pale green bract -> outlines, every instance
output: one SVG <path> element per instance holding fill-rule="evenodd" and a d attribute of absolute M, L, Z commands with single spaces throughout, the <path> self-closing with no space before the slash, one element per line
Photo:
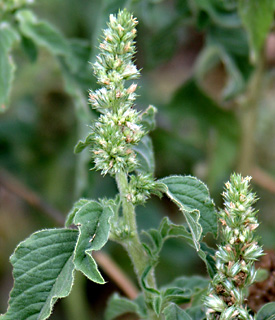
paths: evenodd
<path fill-rule="evenodd" d="M 73 260 L 73 255 L 78 233 L 77 230 L 65 229 L 51 229 L 40 231 L 32 235 L 24 241 L 19 244 L 11 258 L 11 262 L 14 268 L 13 272 L 14 280 L 14 287 L 10 296 L 8 312 L 0 317 L 1 320 L 42 320 L 47 319 L 50 315 L 54 304 L 58 298 L 62 298 L 68 296 L 72 288 L 74 267 Z"/>

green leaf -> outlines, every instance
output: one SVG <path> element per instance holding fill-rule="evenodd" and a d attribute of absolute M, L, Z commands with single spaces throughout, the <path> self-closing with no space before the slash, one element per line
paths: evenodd
<path fill-rule="evenodd" d="M 164 290 L 161 291 L 161 294 L 163 298 L 163 304 L 164 306 L 171 302 L 178 304 L 182 304 L 185 303 L 190 302 L 192 295 L 192 290 L 191 290 L 188 288 L 184 288 L 174 287 L 169 285 L 169 287 Z"/>
<path fill-rule="evenodd" d="M 73 255 L 78 233 L 76 230 L 66 229 L 49 229 L 36 232 L 27 239 L 19 244 L 11 258 L 11 262 L 13 266 L 14 286 L 10 296 L 8 312 L 0 318 L 3 320 L 42 320 L 47 319 L 50 315 L 54 304 L 58 298 L 62 298 L 68 296 L 72 288 L 74 267 L 73 262 Z"/>
<path fill-rule="evenodd" d="M 275 320 L 275 302 L 271 302 L 266 304 L 258 311 L 256 318 L 256 320 Z"/>
<path fill-rule="evenodd" d="M 153 174 L 155 169 L 155 162 L 154 157 L 153 146 L 151 138 L 147 135 L 141 139 L 141 140 L 138 145 L 133 147 L 133 150 L 136 152 L 139 165 L 137 169 L 135 170 L 139 173 L 149 173 Z"/>
<path fill-rule="evenodd" d="M 197 292 L 203 289 L 207 288 L 207 287 L 209 284 L 209 279 L 199 276 L 194 275 L 196 276 L 185 277 L 185 276 L 177 278 L 170 283 L 169 286 L 174 287 L 182 288 L 191 290 L 192 294 L 192 295 Z"/>
<path fill-rule="evenodd" d="M 195 2 L 199 8 L 203 10 L 208 13 L 214 23 L 228 28 L 235 28 L 239 26 L 240 26 L 240 20 L 235 10 L 230 9 L 232 10 L 226 8 L 223 4 L 225 2 L 223 2 L 219 0 L 195 0 Z"/>
<path fill-rule="evenodd" d="M 80 140 L 77 144 L 74 149 L 74 151 L 76 154 L 82 152 L 86 147 L 90 146 L 93 140 L 93 133 L 89 133 L 85 140 L 85 141 Z"/>
<path fill-rule="evenodd" d="M 21 39 L 21 45 L 26 54 L 27 55 L 31 62 L 35 62 L 37 60 L 38 52 L 37 48 L 33 41 L 31 39 L 24 36 L 22 36 Z"/>
<path fill-rule="evenodd" d="M 14 76 L 15 68 L 10 52 L 14 43 L 19 39 L 18 34 L 13 29 L 7 22 L 1 22 L 0 25 L 0 112 L 5 111 L 9 102 L 9 97 Z"/>
<path fill-rule="evenodd" d="M 110 299 L 106 310 L 104 319 L 107 320 L 112 320 L 126 313 L 134 313 L 143 318 L 145 316 L 144 314 L 137 303 L 126 298 L 122 297 L 120 297 L 116 292 Z"/>
<path fill-rule="evenodd" d="M 98 270 L 96 263 L 92 256 L 92 251 L 98 251 L 107 243 L 110 231 L 110 220 L 113 215 L 113 212 L 110 207 L 102 207 L 97 201 L 90 201 L 80 208 L 75 215 L 73 222 L 79 226 L 79 236 L 75 250 L 74 263 L 76 269 L 80 271 L 92 281 L 103 285 L 105 282 Z"/>
<path fill-rule="evenodd" d="M 162 179 L 159 181 L 165 184 L 167 188 L 166 193 L 171 200 L 176 204 L 183 213 L 190 229 L 196 250 L 198 251 L 200 247 L 199 242 L 200 238 L 210 232 L 216 235 L 217 233 L 217 217 L 213 201 L 211 199 L 206 185 L 196 178 L 191 176 L 171 176 Z"/>
<path fill-rule="evenodd" d="M 183 310 L 176 305 L 177 304 L 172 303 L 164 309 L 165 320 L 192 320 L 192 318 Z"/>
<path fill-rule="evenodd" d="M 35 44 L 46 47 L 53 55 L 61 55 L 67 57 L 71 56 L 71 52 L 69 44 L 67 42 L 60 32 L 47 22 L 38 20 L 36 16 L 32 12 L 28 10 L 21 10 L 17 12 L 16 17 L 19 23 L 20 30 L 24 36 L 33 40 Z M 73 66 L 73 61 L 70 61 L 68 64 Z"/>
<path fill-rule="evenodd" d="M 73 224 L 76 213 L 85 205 L 91 201 L 92 200 L 84 199 L 79 199 L 74 205 L 70 212 L 68 214 L 65 222 L 65 226 L 68 227 Z"/>
<path fill-rule="evenodd" d="M 153 309 L 158 316 L 160 315 L 162 307 L 162 297 L 158 295 L 155 295 L 153 298 Z"/>
<path fill-rule="evenodd" d="M 170 238 L 183 238 L 191 247 L 196 248 L 191 233 L 182 225 L 177 225 L 173 223 L 166 217 L 164 217 L 160 225 L 158 230 L 154 229 L 150 229 L 150 230 L 142 233 L 147 236 L 147 239 L 151 242 L 147 243 L 143 243 L 144 247 L 151 259 L 153 264 L 158 263 L 159 255 L 165 241 Z M 200 243 L 200 248 L 198 252 L 199 257 L 205 262 L 208 272 L 211 278 L 213 278 L 216 272 L 215 260 L 214 259 L 215 254 L 215 250 L 209 247 L 203 242 Z"/>
<path fill-rule="evenodd" d="M 205 318 L 205 307 L 201 305 L 199 305 L 197 306 L 188 308 L 186 311 L 191 318 L 193 320 L 204 320 Z"/>
<path fill-rule="evenodd" d="M 156 121 L 155 117 L 156 117 L 157 110 L 154 106 L 150 105 L 141 115 L 141 123 L 143 127 L 146 131 L 151 131 L 155 129 L 156 125 Z"/>
<path fill-rule="evenodd" d="M 273 1 L 269 0 L 238 0 L 238 10 L 244 26 L 247 30 L 249 37 L 251 49 L 251 60 L 255 63 L 262 48 L 268 32 L 269 32 L 273 20 L 274 12 L 274 7 Z"/>

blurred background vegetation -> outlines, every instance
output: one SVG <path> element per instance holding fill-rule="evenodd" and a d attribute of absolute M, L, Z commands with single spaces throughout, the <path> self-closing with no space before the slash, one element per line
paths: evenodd
<path fill-rule="evenodd" d="M 191 174 L 197 176 L 206 183 L 217 206 L 222 206 L 220 194 L 231 172 L 236 171 L 253 176 L 253 187 L 260 199 L 257 204 L 259 212 L 261 243 L 268 249 L 275 249 L 275 124 L 275 33 L 273 25 L 257 58 L 253 60 L 249 46 L 248 34 L 244 28 L 237 10 L 237 1 L 165 0 L 38 0 L 30 7 L 38 17 L 51 23 L 66 37 L 75 59 L 69 60 L 43 46 L 38 47 L 25 35 L 13 48 L 12 55 L 17 67 L 8 110 L 0 115 L 0 293 L 0 313 L 6 311 L 8 294 L 12 286 L 12 271 L 8 259 L 18 242 L 36 230 L 60 225 L 66 214 L 79 197 L 95 198 L 114 195 L 116 191 L 114 182 L 108 177 L 102 178 L 98 172 L 90 171 L 89 152 L 74 156 L 73 149 L 78 140 L 84 136 L 90 122 L 96 115 L 86 103 L 88 89 L 97 87 L 89 63 L 94 61 L 101 30 L 110 15 L 126 5 L 139 20 L 136 63 L 142 70 L 137 107 L 141 110 L 153 103 L 158 109 L 156 130 L 151 134 L 156 160 L 156 177 L 160 178 L 170 174 Z M 112 274 L 106 273 L 107 284 L 103 286 L 91 284 L 78 273 L 72 295 L 58 303 L 50 319 L 100 319 L 108 298 L 114 290 L 123 291 L 112 279 Z M 157 269 L 159 283 L 163 284 L 179 275 L 199 274 L 206 275 L 205 268 L 197 258 L 195 252 L 180 241 L 169 240 L 163 250 L 161 263 Z M 166 199 L 152 198 L 146 207 L 138 207 L 138 228 L 145 229 L 157 226 L 164 215 L 169 215 L 173 221 L 181 222 L 181 217 L 174 206 Z M 104 250 L 135 283 L 134 275 L 124 250 L 111 242 Z M 210 238 L 209 243 L 215 242 Z"/>

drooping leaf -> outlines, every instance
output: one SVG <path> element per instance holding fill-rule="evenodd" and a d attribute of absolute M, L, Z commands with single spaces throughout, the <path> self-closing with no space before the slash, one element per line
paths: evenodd
<path fill-rule="evenodd" d="M 262 1 L 254 0 L 238 0 L 238 10 L 244 26 L 247 30 L 249 37 L 251 48 L 251 59 L 254 63 L 258 57 L 272 23 L 274 15 L 274 5 L 273 1 L 269 0 L 260 0 Z"/>
<path fill-rule="evenodd" d="M 134 301 L 128 299 L 123 297 L 120 297 L 116 292 L 110 299 L 106 310 L 104 319 L 107 320 L 112 320 L 126 313 L 133 313 L 137 314 L 141 318 L 145 317 L 144 311 L 140 308 L 139 304 Z"/>
<path fill-rule="evenodd" d="M 77 230 L 65 229 L 49 229 L 36 232 L 27 239 L 19 244 L 11 258 L 11 262 L 13 266 L 14 286 L 10 296 L 8 312 L 5 315 L 1 316 L 1 320 L 42 320 L 47 319 L 50 315 L 54 304 L 58 298 L 62 298 L 68 296 L 72 288 L 74 267 L 73 262 L 73 254 L 78 234 Z"/>
<path fill-rule="evenodd" d="M 14 29 L 6 22 L 2 22 L 0 25 L 0 112 L 5 111 L 9 102 L 9 97 L 14 76 L 15 68 L 10 52 L 14 43 L 19 39 L 18 35 Z"/>
<path fill-rule="evenodd" d="M 192 320 L 192 319 L 183 309 L 179 308 L 176 304 L 172 303 L 164 309 L 165 320 Z"/>
<path fill-rule="evenodd" d="M 155 164 L 153 148 L 152 142 L 151 138 L 147 135 L 141 139 L 141 140 L 138 145 L 133 147 L 133 150 L 136 152 L 139 165 L 137 169 L 135 170 L 139 173 L 149 173 L 153 174 L 155 169 Z"/>
<path fill-rule="evenodd" d="M 274 320 L 275 318 L 275 302 L 271 302 L 266 304 L 258 311 L 256 318 L 256 320 Z"/>
<path fill-rule="evenodd" d="M 104 207 L 95 201 L 90 201 L 80 208 L 75 215 L 73 220 L 74 224 L 79 226 L 79 236 L 75 250 L 74 263 L 76 269 L 80 271 L 92 281 L 101 284 L 105 283 L 105 282 L 98 270 L 97 265 L 92 256 L 92 251 L 96 251 L 101 249 L 105 245 L 108 240 L 110 229 L 110 219 L 114 213 L 110 207 Z"/>
<path fill-rule="evenodd" d="M 165 184 L 167 188 L 166 193 L 171 200 L 176 203 L 179 208 L 183 213 L 190 229 L 196 250 L 198 251 L 200 246 L 199 245 L 200 238 L 210 232 L 216 235 L 217 233 L 217 217 L 213 201 L 211 199 L 206 185 L 196 178 L 191 176 L 172 176 L 161 179 L 160 182 Z"/>

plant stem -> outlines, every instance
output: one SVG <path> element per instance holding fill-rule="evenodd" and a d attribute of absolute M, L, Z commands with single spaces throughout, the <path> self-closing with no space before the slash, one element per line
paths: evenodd
<path fill-rule="evenodd" d="M 122 244 L 127 251 L 132 262 L 140 285 L 143 290 L 146 302 L 150 309 L 151 294 L 144 290 L 141 282 L 141 278 L 145 269 L 149 264 L 149 258 L 146 253 L 140 241 L 137 228 L 135 212 L 135 207 L 131 202 L 127 200 L 127 196 L 128 178 L 126 172 L 120 172 L 116 174 L 116 179 L 121 198 L 122 204 L 122 208 L 125 225 L 128 227 L 130 235 L 128 239 L 124 239 Z M 152 268 L 147 278 L 147 283 L 149 287 L 156 288 L 156 283 L 154 273 L 154 268 Z M 149 319 L 158 319 L 156 315 L 152 312 Z"/>
<path fill-rule="evenodd" d="M 120 193 L 122 204 L 123 213 L 125 224 L 129 229 L 129 234 L 131 235 L 123 244 L 127 250 L 132 261 L 135 269 L 135 271 L 138 277 L 139 281 L 145 269 L 148 265 L 149 259 L 140 241 L 137 228 L 136 222 L 135 209 L 133 204 L 129 201 L 128 201 L 126 197 L 127 193 L 127 189 L 128 183 L 127 174 L 123 172 L 119 172 L 116 176 L 117 183 Z M 148 277 L 148 285 L 154 288 L 156 287 L 155 280 L 152 272 Z"/>
<path fill-rule="evenodd" d="M 238 167 L 238 171 L 245 175 L 250 174 L 253 167 L 254 154 L 255 150 L 255 129 L 256 129 L 258 105 L 262 90 L 262 85 L 264 66 L 264 55 L 263 53 L 258 62 L 255 70 L 247 89 L 246 95 L 244 101 L 241 103 L 239 113 L 242 130 L 242 133 L 240 149 L 240 157 Z"/>

